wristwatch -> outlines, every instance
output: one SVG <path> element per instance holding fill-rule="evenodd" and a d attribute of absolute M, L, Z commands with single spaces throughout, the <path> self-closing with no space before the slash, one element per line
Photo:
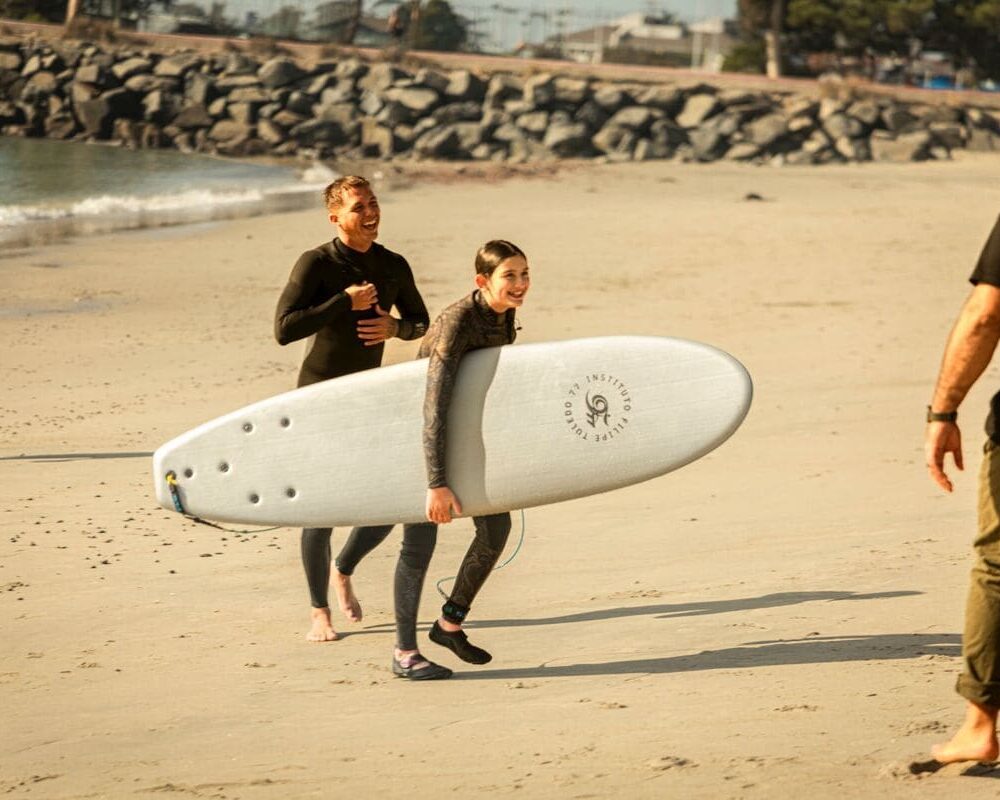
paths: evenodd
<path fill-rule="evenodd" d="M 953 423 L 957 421 L 958 411 L 944 412 L 934 412 L 929 404 L 927 407 L 926 422 L 948 422 Z"/>

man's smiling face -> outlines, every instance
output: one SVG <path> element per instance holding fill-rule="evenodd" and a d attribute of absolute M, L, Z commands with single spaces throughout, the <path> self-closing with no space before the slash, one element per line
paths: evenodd
<path fill-rule="evenodd" d="M 355 250 L 366 251 L 377 238 L 380 219 L 380 210 L 377 198 L 368 187 L 345 187 L 342 191 L 342 204 L 337 208 L 330 211 L 329 217 L 331 222 L 337 226 L 341 240 Z"/>

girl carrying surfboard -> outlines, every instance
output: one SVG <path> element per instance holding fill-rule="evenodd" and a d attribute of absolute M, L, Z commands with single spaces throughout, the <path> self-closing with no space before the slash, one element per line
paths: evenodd
<path fill-rule="evenodd" d="M 418 356 L 429 358 L 424 409 L 423 443 L 428 477 L 426 514 L 430 524 L 449 524 L 453 515 L 462 513 L 460 500 L 449 487 L 446 459 L 447 413 L 459 365 L 464 354 L 475 349 L 511 344 L 516 336 L 515 312 L 522 305 L 530 285 L 529 269 L 524 251 L 507 240 L 491 240 L 480 248 L 475 259 L 475 291 L 446 308 L 430 326 L 421 344 Z M 470 642 L 461 627 L 474 599 L 484 584 L 505 546 L 512 525 L 509 512 L 473 517 L 475 536 L 459 568 L 453 589 L 430 633 L 432 641 L 449 649 L 465 662 L 484 665 L 492 659 L 490 653 Z M 417 652 L 396 650 L 393 667 L 395 674 L 415 678 L 434 676 L 433 666 Z"/>

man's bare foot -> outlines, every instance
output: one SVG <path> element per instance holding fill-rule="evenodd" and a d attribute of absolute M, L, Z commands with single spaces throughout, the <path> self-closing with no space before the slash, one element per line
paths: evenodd
<path fill-rule="evenodd" d="M 989 762 L 997 760 L 1000 750 L 996 730 L 997 710 L 969 702 L 966 718 L 962 726 L 949 742 L 932 747 L 932 755 L 939 762 L 945 764 L 969 761 L 978 761 Z"/>
<path fill-rule="evenodd" d="M 334 641 L 339 638 L 332 625 L 330 609 L 326 608 L 315 608 L 311 609 L 312 626 L 306 637 L 307 641 L 314 642 L 323 642 Z"/>
<path fill-rule="evenodd" d="M 360 604 L 353 591 L 351 580 L 351 576 L 335 571 L 333 577 L 333 581 L 340 609 L 346 618 L 352 622 L 360 622 L 362 619 L 362 610 Z"/>

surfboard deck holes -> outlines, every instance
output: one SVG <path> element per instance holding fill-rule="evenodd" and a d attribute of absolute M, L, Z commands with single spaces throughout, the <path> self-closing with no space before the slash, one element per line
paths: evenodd
<path fill-rule="evenodd" d="M 221 462 L 218 466 L 219 471 L 223 473 L 227 473 L 230 469 L 230 465 L 226 462 Z"/>
<path fill-rule="evenodd" d="M 280 425 L 285 428 L 289 427 L 291 423 L 291 420 L 287 417 L 283 417 L 280 421 Z"/>
<path fill-rule="evenodd" d="M 256 504 L 260 502 L 260 496 L 254 492 L 249 495 L 249 499 L 251 503 Z"/>
<path fill-rule="evenodd" d="M 189 467 L 184 470 L 183 473 L 186 478 L 192 478 L 194 474 L 194 473 L 193 469 Z"/>
<path fill-rule="evenodd" d="M 254 428 L 253 424 L 250 422 L 245 422 L 242 427 L 244 432 L 248 433 L 248 434 L 253 432 Z"/>
<path fill-rule="evenodd" d="M 291 499 L 296 497 L 297 492 L 294 488 L 290 487 L 286 489 L 286 496 Z"/>

